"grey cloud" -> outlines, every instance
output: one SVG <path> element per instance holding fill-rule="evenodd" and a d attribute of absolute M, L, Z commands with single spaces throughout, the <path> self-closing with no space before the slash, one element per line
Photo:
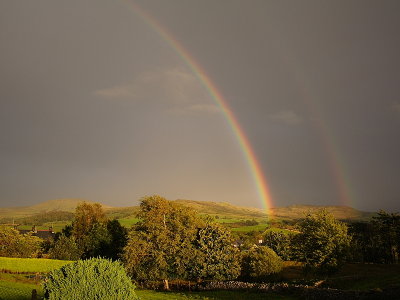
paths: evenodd
<path fill-rule="evenodd" d="M 163 105 L 167 105 L 167 111 L 180 114 L 193 112 L 202 113 L 215 113 L 219 111 L 218 107 L 212 103 L 204 88 L 196 77 L 191 73 L 182 68 L 173 68 L 159 69 L 140 74 L 137 78 L 130 82 L 116 85 L 112 87 L 98 90 L 93 93 L 101 97 L 115 100 L 122 99 L 133 101 L 150 101 Z"/>
<path fill-rule="evenodd" d="M 400 113 L 400 103 L 397 102 L 392 105 L 392 109 L 397 112 Z"/>
<path fill-rule="evenodd" d="M 284 110 L 286 111 L 280 111 L 274 114 L 270 115 L 270 118 L 274 121 L 281 123 L 283 123 L 289 125 L 295 125 L 299 124 L 303 122 L 303 118 L 294 112 L 289 110 Z"/>
<path fill-rule="evenodd" d="M 213 104 L 196 104 L 194 105 L 182 107 L 176 107 L 167 111 L 170 113 L 173 114 L 181 115 L 197 113 L 202 113 L 215 114 L 220 112 L 220 111 L 219 107 Z"/>

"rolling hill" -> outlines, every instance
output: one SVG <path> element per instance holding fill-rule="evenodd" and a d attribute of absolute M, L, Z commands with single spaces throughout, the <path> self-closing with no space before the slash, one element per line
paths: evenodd
<path fill-rule="evenodd" d="M 270 219 L 283 220 L 294 220 L 303 218 L 309 212 L 314 212 L 323 208 L 334 215 L 337 219 L 352 221 L 361 220 L 369 220 L 375 213 L 360 211 L 350 207 L 344 206 L 325 206 L 303 205 L 293 205 L 286 207 L 277 207 L 270 210 Z M 226 218 L 249 219 L 266 219 L 268 216 L 264 210 L 256 208 L 237 206 L 230 203 L 188 200 L 177 199 L 173 202 L 192 208 L 201 214 L 206 214 Z M 76 206 L 83 201 L 90 203 L 95 203 L 92 201 L 81 199 L 57 199 L 39 203 L 31 206 L 0 208 L 0 222 L 3 220 L 17 219 L 40 214 L 58 211 L 59 212 L 74 212 Z M 124 207 L 113 207 L 101 204 L 109 217 L 114 218 L 123 218 L 134 217 L 139 208 L 138 206 Z"/>
<path fill-rule="evenodd" d="M 176 203 L 191 208 L 202 214 L 230 216 L 242 217 L 249 218 L 265 218 L 267 215 L 262 209 L 256 208 L 237 206 L 224 202 L 197 201 L 191 200 L 183 200 L 179 199 L 173 201 Z"/>
<path fill-rule="evenodd" d="M 84 202 L 91 203 L 96 203 L 89 200 L 81 199 L 67 198 L 65 199 L 57 199 L 45 201 L 31 206 L 18 207 L 14 207 L 0 208 L 0 218 L 5 218 L 5 217 L 9 218 L 13 217 L 15 218 L 31 216 L 36 214 L 49 212 L 53 211 L 57 211 L 74 212 L 76 207 L 80 203 Z M 108 209 L 112 207 L 101 204 L 104 209 Z"/>

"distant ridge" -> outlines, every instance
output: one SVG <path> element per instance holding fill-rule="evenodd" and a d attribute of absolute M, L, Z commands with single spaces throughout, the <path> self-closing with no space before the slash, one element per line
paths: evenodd
<path fill-rule="evenodd" d="M 50 200 L 43 202 L 39 203 L 29 207 L 31 209 L 42 212 L 55 211 L 53 210 L 59 211 L 63 211 L 74 212 L 77 205 L 84 202 L 91 203 L 97 203 L 92 201 L 83 199 L 67 198 L 63 199 L 58 199 Z M 110 206 L 107 206 L 103 204 L 99 203 L 100 204 L 101 204 L 104 209 L 111 208 Z"/>
<path fill-rule="evenodd" d="M 30 216 L 35 214 L 48 212 L 55 211 L 59 211 L 74 212 L 76 207 L 80 203 L 84 202 L 91 203 L 96 203 L 89 200 L 84 199 L 68 198 L 63 199 L 55 199 L 42 202 L 31 206 L 15 207 L 0 208 L 0 217 L 8 217 L 11 215 L 14 217 L 19 217 Z M 108 209 L 112 207 L 100 203 L 104 209 Z"/>
<path fill-rule="evenodd" d="M 271 214 L 268 218 L 280 220 L 294 220 L 304 218 L 308 211 L 312 213 L 324 208 L 338 219 L 352 221 L 363 221 L 368 220 L 377 213 L 359 211 L 351 207 L 343 206 L 326 206 L 304 205 L 292 205 L 285 207 L 275 207 L 270 210 Z M 192 208 L 201 214 L 205 214 L 222 217 L 233 217 L 241 219 L 264 218 L 268 217 L 264 210 L 257 208 L 238 206 L 224 202 L 215 202 L 177 199 L 173 201 L 184 206 Z M 74 212 L 77 205 L 83 202 L 96 203 L 92 201 L 84 199 L 67 198 L 65 199 L 58 199 L 45 201 L 31 206 L 0 208 L 0 218 L 19 218 L 47 212 L 56 211 Z M 134 216 L 140 207 L 137 206 L 123 207 L 113 207 L 106 205 L 100 203 L 110 217 L 124 218 Z"/>

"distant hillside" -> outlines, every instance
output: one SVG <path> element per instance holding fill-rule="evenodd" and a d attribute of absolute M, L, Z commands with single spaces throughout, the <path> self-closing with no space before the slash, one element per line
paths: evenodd
<path fill-rule="evenodd" d="M 357 220 L 361 221 L 365 220 L 369 220 L 372 216 L 376 215 L 376 213 L 360 211 L 350 207 L 346 206 L 326 206 L 304 205 L 291 205 L 293 206 L 272 208 L 271 212 L 272 214 L 272 218 L 278 219 L 282 219 L 291 220 L 304 218 L 306 214 L 310 212 L 313 213 L 317 211 L 322 209 L 326 209 L 330 213 L 334 215 L 336 219 L 343 220 L 347 220 L 351 221 Z"/>
<path fill-rule="evenodd" d="M 30 206 L 18 207 L 0 208 L 0 218 L 9 217 L 22 217 L 31 216 L 36 214 L 49 212 L 53 211 L 57 211 L 74 212 L 76 207 L 80 203 L 84 202 L 91 203 L 96 203 L 90 200 L 80 199 L 73 199 L 67 198 L 69 199 L 60 199 L 50 200 L 43 202 Z M 104 209 L 108 209 L 112 207 L 101 204 Z"/>
<path fill-rule="evenodd" d="M 272 219 L 285 220 L 295 220 L 304 218 L 306 214 L 310 212 L 313 213 L 319 210 L 324 209 L 333 214 L 336 219 L 353 221 L 358 220 L 369 220 L 372 216 L 376 215 L 376 213 L 360 211 L 350 207 L 344 206 L 326 206 L 304 205 L 291 205 L 293 206 L 271 208 L 269 217 Z M 175 200 L 175 202 L 194 209 L 200 213 L 223 216 L 233 216 L 241 218 L 258 218 L 267 217 L 266 211 L 262 209 L 237 206 L 228 203 L 222 202 L 195 201 L 191 200 Z"/>
<path fill-rule="evenodd" d="M 323 208 L 334 215 L 337 218 L 341 220 L 369 220 L 375 213 L 360 211 L 350 207 L 342 206 L 324 206 L 302 205 L 293 205 L 286 207 L 280 207 L 272 208 L 269 218 L 280 220 L 294 220 L 303 218 L 309 212 L 314 212 Z M 254 219 L 265 218 L 268 216 L 263 209 L 238 206 L 229 203 L 221 202 L 198 201 L 190 200 L 183 200 L 179 199 L 174 202 L 193 209 L 202 214 L 207 214 L 215 216 L 242 219 Z M 51 212 L 74 212 L 77 205 L 82 202 L 95 203 L 92 201 L 81 199 L 58 199 L 47 201 L 30 206 L 20 207 L 0 208 L 0 220 L 19 219 L 30 216 L 36 216 Z M 101 204 L 110 218 L 126 218 L 133 217 L 139 209 L 139 206 L 123 207 L 113 207 Z"/>
<path fill-rule="evenodd" d="M 248 217 L 246 218 L 262 217 L 266 217 L 265 213 L 262 209 L 246 207 L 232 205 L 232 204 L 224 202 L 195 201 L 193 200 L 175 200 L 174 202 L 193 209 L 200 213 L 214 215 L 222 215 L 231 216 L 229 215 Z"/>

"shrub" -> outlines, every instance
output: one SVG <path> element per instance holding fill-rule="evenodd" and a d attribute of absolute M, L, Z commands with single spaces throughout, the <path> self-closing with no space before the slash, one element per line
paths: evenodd
<path fill-rule="evenodd" d="M 242 252 L 242 277 L 249 278 L 265 278 L 266 276 L 280 272 L 282 269 L 282 261 L 280 257 L 271 249 L 267 247 L 263 246 L 257 247 L 257 246 Z"/>
<path fill-rule="evenodd" d="M 104 300 L 119 299 L 123 300 L 128 299 L 138 299 L 134 291 L 135 287 L 127 275 L 122 265 L 117 261 L 113 262 L 110 260 L 98 258 L 94 258 L 86 260 L 81 260 L 64 266 L 60 269 L 51 272 L 48 276 L 44 283 L 45 298 L 50 300 L 67 299 L 84 299 L 89 300 L 100 299 Z"/>

